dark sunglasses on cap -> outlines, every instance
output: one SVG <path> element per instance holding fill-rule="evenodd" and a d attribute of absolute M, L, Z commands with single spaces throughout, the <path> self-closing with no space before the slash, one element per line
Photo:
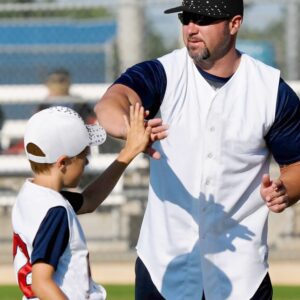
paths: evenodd
<path fill-rule="evenodd" d="M 197 25 L 201 26 L 208 25 L 221 21 L 227 20 L 230 18 L 224 19 L 218 19 L 207 16 L 202 15 L 194 13 L 182 12 L 183 13 L 178 13 L 178 17 L 182 25 L 187 25 L 191 22 Z"/>

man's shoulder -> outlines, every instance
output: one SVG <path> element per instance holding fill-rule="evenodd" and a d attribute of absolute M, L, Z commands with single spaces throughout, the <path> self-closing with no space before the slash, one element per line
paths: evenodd
<path fill-rule="evenodd" d="M 175 49 L 175 50 L 159 58 L 158 59 L 158 60 L 162 65 L 167 75 L 174 76 L 174 74 L 179 74 L 188 68 L 185 67 L 190 63 L 193 63 L 188 54 L 188 52 L 186 48 L 185 47 L 180 49 Z"/>
<path fill-rule="evenodd" d="M 273 66 L 269 65 L 258 59 L 253 57 L 248 54 L 244 53 L 242 53 L 242 59 L 247 62 L 250 63 L 251 63 L 261 68 L 271 71 L 275 72 L 279 72 L 281 71 Z"/>
<path fill-rule="evenodd" d="M 179 59 L 177 58 L 183 57 L 187 55 L 187 51 L 186 47 L 184 47 L 182 48 L 173 50 L 173 51 L 166 54 L 156 59 L 163 63 L 164 62 L 170 60 L 172 60 L 174 63 L 174 59 Z"/>

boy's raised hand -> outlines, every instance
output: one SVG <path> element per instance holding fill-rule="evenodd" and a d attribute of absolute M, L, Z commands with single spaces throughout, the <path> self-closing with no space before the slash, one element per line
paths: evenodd
<path fill-rule="evenodd" d="M 140 153 L 146 150 L 151 140 L 151 126 L 147 125 L 145 126 L 144 116 L 145 114 L 144 109 L 139 103 L 135 103 L 137 104 L 130 106 L 129 120 L 124 114 L 124 119 L 127 132 L 127 136 L 126 140 L 125 145 L 119 156 L 119 160 L 124 161 L 122 162 L 128 163 Z"/>

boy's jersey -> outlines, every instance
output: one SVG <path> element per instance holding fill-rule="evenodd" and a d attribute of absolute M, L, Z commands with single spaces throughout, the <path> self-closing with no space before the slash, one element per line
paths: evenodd
<path fill-rule="evenodd" d="M 23 299 L 32 299 L 36 298 L 31 289 L 31 276 L 32 262 L 31 257 L 34 247 L 34 241 L 37 233 L 50 208 L 61 207 L 65 208 L 68 216 L 69 238 L 68 244 L 58 262 L 53 278 L 56 283 L 69 299 L 75 300 L 90 299 L 100 300 L 105 299 L 106 295 L 105 291 L 102 287 L 97 285 L 92 281 L 90 271 L 88 253 L 85 237 L 77 217 L 70 203 L 59 193 L 51 189 L 37 185 L 27 180 L 20 191 L 13 208 L 12 217 L 12 223 L 14 232 L 13 249 L 15 271 L 19 286 L 24 295 Z"/>

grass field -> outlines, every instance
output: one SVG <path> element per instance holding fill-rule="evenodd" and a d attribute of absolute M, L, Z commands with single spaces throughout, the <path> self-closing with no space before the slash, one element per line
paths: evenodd
<path fill-rule="evenodd" d="M 134 300 L 134 287 L 131 285 L 105 285 L 108 295 L 107 300 Z M 300 286 L 274 286 L 274 295 L 273 300 L 300 300 Z M 21 300 L 21 294 L 19 291 L 17 286 L 0 286 L 0 300 Z"/>

